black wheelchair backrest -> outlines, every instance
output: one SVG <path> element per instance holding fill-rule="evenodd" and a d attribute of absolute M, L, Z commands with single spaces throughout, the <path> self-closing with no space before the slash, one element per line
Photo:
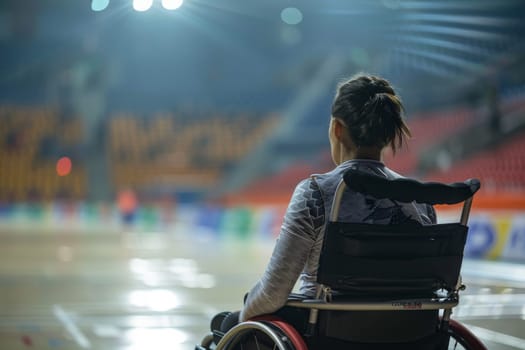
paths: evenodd
<path fill-rule="evenodd" d="M 479 180 L 473 179 L 454 184 L 426 183 L 404 178 L 392 180 L 354 170 L 350 170 L 345 173 L 335 196 L 332 211 L 338 211 L 343 192 L 347 186 L 356 191 L 365 193 L 377 198 L 387 198 L 405 202 L 415 202 L 433 204 L 451 204 L 465 202 L 461 223 L 423 225 L 416 223 L 388 225 L 337 222 L 337 215 L 332 212 L 325 231 L 323 246 L 319 263 L 317 282 L 346 294 L 359 295 L 378 295 L 391 296 L 397 294 L 405 296 L 428 296 L 438 289 L 455 290 L 458 281 L 468 229 L 466 223 L 472 198 L 480 186 Z"/>

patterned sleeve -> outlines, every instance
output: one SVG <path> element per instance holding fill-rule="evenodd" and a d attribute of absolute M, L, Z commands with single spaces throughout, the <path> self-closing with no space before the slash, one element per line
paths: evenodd
<path fill-rule="evenodd" d="M 324 215 L 319 189 L 314 181 L 307 179 L 298 184 L 294 192 L 285 215 L 279 236 L 264 274 L 248 294 L 239 319 L 243 321 L 255 316 L 275 312 L 285 304 L 305 264 L 311 249 L 316 239 L 320 227 L 323 223 Z"/>

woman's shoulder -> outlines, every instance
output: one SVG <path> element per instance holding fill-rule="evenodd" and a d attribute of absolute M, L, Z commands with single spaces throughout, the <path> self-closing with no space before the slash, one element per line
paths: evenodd
<path fill-rule="evenodd" d="M 312 175 L 299 181 L 296 186 L 294 193 L 294 197 L 296 195 L 303 195 L 306 193 L 310 193 L 320 191 L 320 189 L 316 176 L 318 175 Z"/>

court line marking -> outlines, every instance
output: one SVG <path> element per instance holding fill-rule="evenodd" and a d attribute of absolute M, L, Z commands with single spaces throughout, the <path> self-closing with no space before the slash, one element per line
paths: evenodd
<path fill-rule="evenodd" d="M 476 336 L 484 340 L 493 342 L 512 347 L 519 349 L 525 349 L 525 339 L 520 338 L 499 332 L 476 326 L 468 325 L 470 324 L 465 324 Z"/>
<path fill-rule="evenodd" d="M 92 347 L 89 341 L 77 326 L 71 318 L 60 305 L 55 304 L 53 307 L 53 313 L 55 316 L 65 328 L 73 338 L 77 344 L 81 347 L 86 349 Z"/>

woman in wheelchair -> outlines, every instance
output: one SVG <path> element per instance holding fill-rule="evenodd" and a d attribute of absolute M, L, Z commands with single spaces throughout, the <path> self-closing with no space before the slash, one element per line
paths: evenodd
<path fill-rule="evenodd" d="M 389 147 L 394 151 L 403 145 L 410 132 L 404 120 L 402 103 L 389 82 L 379 77 L 368 75 L 358 75 L 340 84 L 332 105 L 328 132 L 334 169 L 328 173 L 313 175 L 298 184 L 292 196 L 271 258 L 261 278 L 245 297 L 244 306 L 240 312 L 221 313 L 212 320 L 212 332 L 196 349 L 324 349 L 337 348 L 360 349 L 447 349 L 452 327 L 456 330 L 462 326 L 450 320 L 450 310 L 457 302 L 458 279 L 466 230 L 466 220 L 473 194 L 479 187 L 479 182 L 473 181 L 451 185 L 425 184 L 407 179 L 388 168 L 381 160 L 382 152 Z M 468 201 L 461 225 L 436 229 L 436 215 L 432 204 Z M 468 349 L 483 349 L 482 344 L 463 327 L 463 341 L 458 343 Z M 299 294 L 290 293 L 299 279 Z M 438 310 L 449 308 L 440 316 Z"/>

